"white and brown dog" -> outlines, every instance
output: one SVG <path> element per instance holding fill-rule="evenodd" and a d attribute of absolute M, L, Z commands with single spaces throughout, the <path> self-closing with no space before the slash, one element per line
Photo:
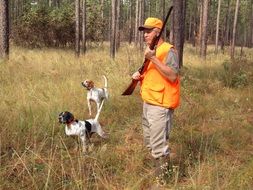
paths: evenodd
<path fill-rule="evenodd" d="M 108 93 L 107 84 L 107 80 L 106 76 L 103 75 L 104 79 L 104 88 L 101 88 L 95 87 L 94 82 L 90 80 L 86 80 L 81 83 L 83 87 L 85 87 L 88 91 L 87 96 L 87 100 L 89 112 L 90 116 L 91 114 L 91 101 L 94 101 L 96 103 L 97 109 L 97 113 L 102 106 L 102 101 L 106 99 L 108 99 L 109 94 Z"/>
<path fill-rule="evenodd" d="M 100 137 L 105 138 L 107 138 L 107 136 L 103 130 L 99 122 L 98 123 L 98 119 L 101 109 L 100 109 L 97 114 L 95 118 L 96 119 L 89 119 L 84 121 L 80 121 L 75 119 L 73 114 L 67 111 L 63 112 L 60 113 L 58 118 L 60 123 L 63 124 L 65 124 L 65 134 L 68 136 L 79 136 L 81 140 L 83 153 L 86 153 L 88 149 L 88 143 L 90 142 L 90 138 L 93 133 L 97 133 Z"/>

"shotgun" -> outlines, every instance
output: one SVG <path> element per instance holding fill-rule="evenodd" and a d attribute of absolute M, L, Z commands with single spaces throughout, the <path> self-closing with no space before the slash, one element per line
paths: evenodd
<path fill-rule="evenodd" d="M 149 48 L 153 51 L 158 42 L 163 32 L 169 17 L 173 8 L 173 6 L 171 6 L 164 21 L 163 20 L 163 25 L 160 32 L 158 36 L 156 36 L 153 38 Z M 123 96 L 127 95 L 131 95 L 135 89 L 136 85 L 137 87 L 138 80 L 132 79 L 131 83 L 130 84 L 127 88 L 122 94 Z M 145 72 L 148 66 L 150 61 L 147 59 L 145 59 L 142 65 L 138 70 L 141 75 Z"/>

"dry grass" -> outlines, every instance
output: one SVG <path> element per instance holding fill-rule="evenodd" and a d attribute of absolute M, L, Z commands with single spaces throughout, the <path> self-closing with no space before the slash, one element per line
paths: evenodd
<path fill-rule="evenodd" d="M 0 129 L 0 189 L 124 189 L 148 189 L 153 183 L 152 168 L 147 151 L 143 148 L 140 121 L 142 103 L 137 90 L 131 97 L 124 97 L 120 95 L 130 81 L 130 74 L 142 63 L 142 55 L 134 47 L 124 46 L 117 55 L 115 62 L 108 57 L 108 48 L 102 46 L 96 49 L 89 50 L 87 54 L 77 59 L 71 51 L 50 49 L 30 50 L 12 47 L 9 62 L 0 62 L 0 83 L 1 87 L 0 96 L 0 117 L 2 125 Z M 252 160 L 253 150 L 253 109 L 252 105 L 253 99 L 253 56 L 252 49 L 245 49 L 245 55 L 234 64 L 229 63 L 229 56 L 225 54 L 213 55 L 213 47 L 209 47 L 209 53 L 206 61 L 200 60 L 192 47 L 186 46 L 184 58 L 184 67 L 182 71 L 182 102 L 180 108 L 175 111 L 175 121 L 170 140 L 172 151 L 177 153 L 177 157 L 165 176 L 165 189 L 253 189 L 253 164 Z M 105 103 L 100 119 L 104 129 L 111 137 L 107 140 L 102 140 L 96 136 L 92 140 L 94 145 L 89 155 L 83 156 L 80 151 L 75 150 L 74 140 L 64 135 L 63 127 L 58 124 L 57 117 L 60 112 L 67 110 L 73 112 L 78 119 L 88 119 L 88 113 L 86 101 L 86 92 L 81 86 L 81 81 L 87 78 L 94 80 L 98 86 L 103 85 L 102 74 L 108 76 L 110 97 L 109 101 Z M 226 61 L 229 66 L 229 70 L 224 66 Z M 235 86 L 230 87 L 230 83 Z"/>

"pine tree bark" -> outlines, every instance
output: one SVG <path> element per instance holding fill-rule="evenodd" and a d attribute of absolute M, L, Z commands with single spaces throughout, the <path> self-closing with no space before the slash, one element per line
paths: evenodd
<path fill-rule="evenodd" d="M 215 45 L 215 49 L 216 55 L 218 53 L 218 49 L 219 35 L 219 27 L 220 13 L 221 0 L 219 0 L 218 3 L 217 19 L 216 24 L 216 36 Z"/>
<path fill-rule="evenodd" d="M 80 55 L 80 0 L 75 0 L 75 53 L 78 58 Z"/>
<path fill-rule="evenodd" d="M 184 38 L 184 17 L 185 9 L 184 11 L 185 5 L 185 0 L 173 0 L 173 6 L 174 6 L 173 10 L 174 14 L 174 45 L 178 52 L 179 62 L 181 68 L 183 65 L 183 56 Z"/>
<path fill-rule="evenodd" d="M 111 9 L 112 7 L 111 14 L 111 30 L 110 45 L 110 57 L 114 59 L 115 58 L 116 46 L 115 40 L 116 36 L 116 10 L 117 0 L 112 0 L 111 5 L 112 6 Z"/>
<path fill-rule="evenodd" d="M 104 18 L 104 0 L 101 0 L 101 6 L 102 8 L 101 13 L 101 17 L 103 21 Z"/>
<path fill-rule="evenodd" d="M 202 27 L 201 43 L 201 47 L 200 52 L 201 58 L 206 58 L 207 44 L 207 32 L 208 16 L 208 8 L 209 0 L 204 0 L 203 5 L 203 20 L 202 25 L 201 29 Z"/>
<path fill-rule="evenodd" d="M 251 14 L 250 16 L 251 16 L 250 31 L 250 35 L 251 41 L 250 39 L 251 42 L 249 46 L 251 49 L 253 46 L 253 0 L 251 0 L 251 7 L 250 8 L 251 12 L 250 10 Z"/>
<path fill-rule="evenodd" d="M 200 0 L 199 7 L 199 13 L 200 17 L 199 18 L 199 25 L 198 40 L 198 44 L 201 50 L 202 46 L 201 48 L 202 44 L 201 41 L 203 25 L 203 2 L 204 1 Z"/>
<path fill-rule="evenodd" d="M 227 7 L 226 21 L 225 36 L 225 44 L 230 44 L 230 39 L 231 41 L 230 34 L 231 33 L 230 30 L 231 32 L 230 28 L 231 23 L 230 20 L 231 11 L 230 4 L 230 0 L 228 0 L 228 5 L 227 3 L 228 9 Z"/>
<path fill-rule="evenodd" d="M 166 16 L 165 9 L 166 7 L 165 0 L 162 0 L 162 16 L 163 20 L 164 20 Z M 166 41 L 167 32 L 165 27 L 165 29 L 163 33 L 163 37 Z"/>
<path fill-rule="evenodd" d="M 0 58 L 7 58 L 8 60 L 9 52 L 9 23 L 8 0 L 1 0 L 0 3 Z"/>
<path fill-rule="evenodd" d="M 117 0 L 116 11 L 116 40 L 115 38 L 116 42 L 115 41 L 116 45 L 116 50 L 117 52 L 120 46 L 120 14 L 121 14 L 120 12 L 121 0 Z"/>
<path fill-rule="evenodd" d="M 135 45 L 137 46 L 138 45 L 138 41 L 139 35 L 140 35 L 138 30 L 139 22 L 139 0 L 136 0 L 136 2 L 135 7 L 136 5 L 135 9 L 136 7 L 135 16 L 135 33 L 134 37 Z"/>
<path fill-rule="evenodd" d="M 140 4 L 139 7 L 140 5 L 139 16 L 139 26 L 143 24 L 144 22 L 144 9 L 145 7 L 144 0 L 140 0 Z M 144 43 L 142 35 L 141 36 L 140 32 L 138 32 L 139 34 L 138 41 L 141 52 L 142 51 L 144 46 Z"/>
<path fill-rule="evenodd" d="M 128 41 L 130 45 L 132 42 L 133 33 L 133 29 L 132 22 L 133 24 L 132 17 L 132 6 L 133 8 L 132 4 L 133 4 L 130 0 L 129 15 L 130 19 L 129 23 L 130 21 L 130 26 L 129 31 L 130 29 L 129 34 L 129 41 Z"/>
<path fill-rule="evenodd" d="M 86 0 L 83 0 L 82 5 L 82 17 L 83 15 L 82 20 L 82 46 L 83 54 L 87 53 L 86 52 Z"/>
<path fill-rule="evenodd" d="M 239 0 L 237 0 L 236 3 L 235 14 L 234 18 L 233 31 L 232 39 L 231 50 L 231 59 L 234 60 L 235 44 L 236 28 L 238 15 L 239 7 Z"/>

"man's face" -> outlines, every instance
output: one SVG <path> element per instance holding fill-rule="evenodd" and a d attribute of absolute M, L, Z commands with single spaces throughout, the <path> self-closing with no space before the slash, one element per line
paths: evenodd
<path fill-rule="evenodd" d="M 159 34 L 159 29 L 157 28 L 154 28 L 150 29 L 144 29 L 143 31 L 144 35 L 144 39 L 147 44 L 150 45 L 152 41 L 153 38 Z"/>

